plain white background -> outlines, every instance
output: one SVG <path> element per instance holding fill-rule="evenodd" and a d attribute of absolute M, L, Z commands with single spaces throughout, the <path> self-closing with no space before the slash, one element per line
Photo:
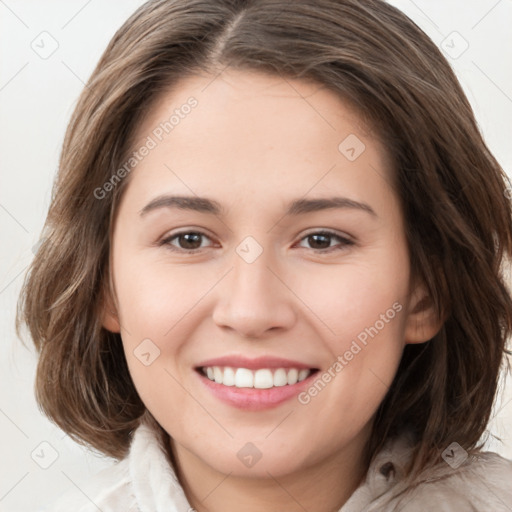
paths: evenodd
<path fill-rule="evenodd" d="M 33 255 L 32 250 L 39 237 L 50 200 L 52 183 L 66 126 L 79 94 L 110 38 L 129 15 L 143 2 L 139 0 L 105 3 L 98 0 L 36 1 L 0 0 L 0 157 L 1 161 L 0 214 L 0 324 L 1 328 L 0 363 L 0 512 L 31 512 L 52 500 L 67 488 L 80 485 L 94 473 L 111 464 L 112 460 L 101 457 L 79 446 L 41 415 L 34 400 L 33 392 L 36 358 L 31 347 L 24 347 L 14 334 L 14 318 L 16 301 L 24 275 Z M 512 171 L 512 34 L 512 0 L 395 0 L 390 2 L 406 12 L 443 50 L 455 70 L 474 109 L 479 124 L 490 149 L 510 175 Z M 493 441 L 487 447 L 512 459 L 512 386 L 509 379 L 490 427 L 491 432 L 503 438 L 503 444 Z"/>

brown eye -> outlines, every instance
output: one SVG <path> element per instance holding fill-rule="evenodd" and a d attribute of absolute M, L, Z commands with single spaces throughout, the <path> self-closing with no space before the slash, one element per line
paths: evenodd
<path fill-rule="evenodd" d="M 331 235 L 321 234 L 314 234 L 312 235 L 308 235 L 307 239 L 310 245 L 313 249 L 325 249 L 330 247 L 331 239 Z"/>
<path fill-rule="evenodd" d="M 332 250 L 341 250 L 348 246 L 353 245 L 354 242 L 333 232 L 325 231 L 321 231 L 308 234 L 300 241 L 305 240 L 311 249 L 322 252 L 329 252 Z M 335 245 L 331 245 L 333 239 L 339 243 Z"/>
<path fill-rule="evenodd" d="M 204 233 L 193 231 L 183 232 L 175 234 L 164 239 L 159 245 L 166 245 L 172 250 L 188 252 L 194 252 L 199 250 L 203 248 L 201 244 L 203 238 L 208 238 Z M 175 241 L 177 243 L 172 243 Z"/>
<path fill-rule="evenodd" d="M 305 248 L 309 248 L 320 253 L 326 253 L 338 250 L 342 250 L 349 246 L 354 245 L 354 242 L 345 237 L 329 231 L 320 231 L 311 233 L 302 238 L 301 241 L 307 241 L 309 247 L 300 246 Z M 184 231 L 167 237 L 161 241 L 159 245 L 164 245 L 173 251 L 188 253 L 195 253 L 208 246 L 202 245 L 204 239 L 211 240 L 206 234 L 196 231 Z M 333 244 L 333 241 L 338 243 Z"/>

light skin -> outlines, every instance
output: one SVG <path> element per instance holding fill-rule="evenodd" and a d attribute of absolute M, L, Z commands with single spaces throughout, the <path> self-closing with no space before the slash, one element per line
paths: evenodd
<path fill-rule="evenodd" d="M 138 128 L 136 139 L 141 142 L 192 95 L 199 103 L 132 171 L 115 219 L 111 255 L 112 276 L 117 300 L 105 306 L 103 324 L 109 330 L 121 333 L 129 370 L 142 401 L 171 437 L 171 449 L 178 462 L 179 477 L 191 505 L 199 512 L 262 511 L 336 511 L 345 503 L 364 477 L 363 449 L 369 437 L 373 418 L 393 379 L 406 343 L 422 343 L 432 338 L 440 327 L 431 309 L 424 304 L 425 290 L 419 285 L 412 288 L 408 253 L 398 196 L 392 187 L 392 170 L 386 150 L 342 99 L 315 83 L 229 69 L 219 76 L 188 77 L 159 99 Z M 295 397 L 272 409 L 248 412 L 222 402 L 205 388 L 194 369 L 203 360 L 237 353 L 246 357 L 272 356 L 298 360 L 325 371 L 350 348 L 351 342 L 397 302 L 403 307 L 315 398 L 303 406 Z M 152 200 L 165 194 L 204 197 L 218 202 L 223 211 L 216 214 L 164 206 L 141 213 Z M 349 198 L 342 206 L 295 214 L 285 212 L 292 200 L 336 197 Z M 133 354 L 143 339 L 150 339 L 160 350 L 159 356 L 147 367 Z M 351 133 L 364 143 L 365 149 L 353 162 L 337 147 Z M 250 264 L 240 256 L 236 249 L 250 235 L 264 251 Z M 247 468 L 236 455 L 250 441 L 263 455 L 255 465 Z M 171 236 L 177 232 L 205 234 L 191 240 Z M 309 236 L 327 230 L 335 235 L 313 239 Z"/>

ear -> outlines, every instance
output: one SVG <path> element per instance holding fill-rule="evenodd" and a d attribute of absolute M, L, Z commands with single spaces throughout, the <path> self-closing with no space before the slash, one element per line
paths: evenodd
<path fill-rule="evenodd" d="M 405 343 L 410 344 L 414 344 L 426 342 L 430 340 L 439 332 L 443 325 L 444 319 L 439 317 L 431 297 L 424 285 L 418 284 L 414 289 L 410 297 L 408 315 L 406 320 L 405 335 Z"/>
<path fill-rule="evenodd" d="M 120 323 L 118 315 L 117 310 L 112 299 L 110 291 L 106 285 L 103 290 L 103 291 L 100 309 L 100 313 L 103 327 L 108 330 L 115 333 L 120 333 Z"/>

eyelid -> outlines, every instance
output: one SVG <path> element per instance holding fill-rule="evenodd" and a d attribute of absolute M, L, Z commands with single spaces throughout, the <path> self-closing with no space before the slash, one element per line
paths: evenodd
<path fill-rule="evenodd" d="M 326 255 L 332 252 L 337 252 L 342 251 L 348 247 L 355 245 L 355 239 L 351 236 L 345 233 L 335 231 L 330 229 L 324 228 L 316 228 L 302 234 L 297 243 L 299 244 L 305 239 L 309 236 L 316 235 L 326 235 L 331 237 L 336 238 L 342 242 L 342 247 L 336 246 L 337 245 L 324 249 L 308 249 L 319 255 Z"/>
<path fill-rule="evenodd" d="M 314 228 L 309 230 L 302 234 L 301 240 L 302 238 L 315 234 L 325 234 L 335 236 L 343 239 L 347 241 L 355 242 L 355 238 L 345 232 L 341 232 L 327 228 Z"/>
<path fill-rule="evenodd" d="M 170 245 L 170 241 L 176 238 L 180 235 L 192 233 L 198 234 L 210 240 L 213 238 L 210 235 L 202 229 L 190 228 L 186 228 L 179 231 L 169 233 L 163 236 L 157 243 L 158 246 L 162 246 L 166 245 L 172 249 L 169 250 L 174 250 L 178 252 L 193 254 L 193 253 L 198 252 L 205 248 L 189 249 L 191 250 L 181 249 Z"/>

